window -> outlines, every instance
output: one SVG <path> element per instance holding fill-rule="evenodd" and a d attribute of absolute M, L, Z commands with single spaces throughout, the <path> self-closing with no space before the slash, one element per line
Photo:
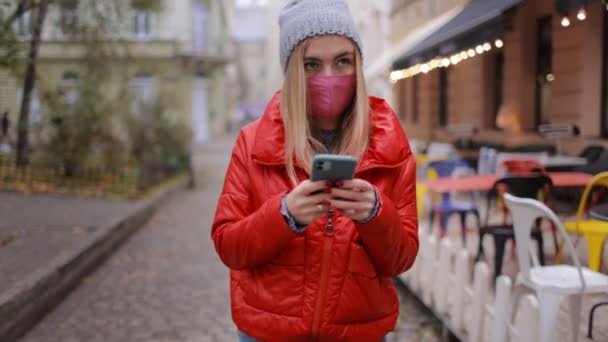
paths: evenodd
<path fill-rule="evenodd" d="M 426 17 L 431 18 L 435 16 L 435 0 L 426 0 Z"/>
<path fill-rule="evenodd" d="M 2 72 L 0 74 L 0 111 L 8 110 L 8 106 L 12 104 L 14 100 L 12 92 L 14 87 L 11 87 L 11 83 L 7 77 L 6 73 Z"/>
<path fill-rule="evenodd" d="M 32 11 L 26 11 L 19 17 L 15 20 L 14 24 L 14 28 L 17 35 L 22 38 L 30 38 L 33 31 L 33 24 Z"/>
<path fill-rule="evenodd" d="M 496 129 L 498 128 L 496 124 L 497 117 L 503 103 L 503 95 L 504 73 L 504 53 L 502 49 L 498 51 L 493 54 L 494 60 L 493 66 L 494 70 L 493 89 L 493 98 L 494 100 L 492 108 L 493 110 L 492 122 L 492 126 Z"/>
<path fill-rule="evenodd" d="M 420 77 L 416 76 L 412 78 L 412 122 L 416 124 L 418 123 L 419 113 L 419 78 Z"/>
<path fill-rule="evenodd" d="M 239 8 L 247 7 L 251 6 L 252 0 L 237 0 L 236 3 L 236 7 L 241 7 Z"/>
<path fill-rule="evenodd" d="M 69 105 L 75 104 L 78 99 L 80 95 L 80 84 L 79 75 L 75 72 L 71 71 L 67 71 L 63 73 L 63 74 L 58 87 L 59 92 L 65 102 Z"/>
<path fill-rule="evenodd" d="M 239 8 L 246 8 L 255 6 L 260 7 L 264 7 L 268 5 L 269 1 L 267 0 L 237 0 L 236 3 L 236 7 Z"/>
<path fill-rule="evenodd" d="M 132 100 L 132 110 L 133 114 L 138 115 L 142 113 L 144 107 L 151 105 L 155 99 L 156 94 L 156 90 L 154 78 L 151 74 L 142 72 L 135 75 L 132 81 L 132 91 L 133 95 Z"/>
<path fill-rule="evenodd" d="M 406 108 L 407 104 L 406 95 L 407 95 L 406 91 L 407 79 L 403 79 L 398 82 L 397 86 L 398 94 L 398 115 L 400 119 L 400 120 L 405 121 L 406 119 Z"/>
<path fill-rule="evenodd" d="M 449 101 L 448 92 L 448 72 L 446 68 L 441 68 L 439 71 L 439 122 L 439 127 L 446 127 L 448 120 L 448 99 Z"/>
<path fill-rule="evenodd" d="M 4 20 L 8 15 L 10 8 L 11 8 L 10 3 L 4 2 L 0 2 L 0 20 Z"/>
<path fill-rule="evenodd" d="M 152 20 L 151 13 L 145 11 L 137 10 L 133 10 L 131 17 L 131 36 L 135 39 L 147 39 L 151 37 L 152 29 Z"/>
<path fill-rule="evenodd" d="M 604 11 L 604 31 L 603 29 L 604 37 L 603 67 L 603 111 L 601 127 L 602 127 L 602 137 L 608 138 L 608 11 Z"/>
<path fill-rule="evenodd" d="M 29 124 L 32 125 L 37 125 L 41 124 L 43 120 L 43 116 L 41 103 L 40 98 L 38 94 L 38 91 L 35 87 L 31 92 L 30 97 L 30 101 Z M 17 91 L 17 111 L 21 108 L 23 97 L 23 85 L 20 85 Z"/>
<path fill-rule="evenodd" d="M 193 5 L 192 19 L 193 21 L 193 46 L 194 52 L 203 53 L 207 51 L 209 47 L 209 29 L 208 12 L 208 8 L 206 4 L 202 2 L 195 2 Z"/>
<path fill-rule="evenodd" d="M 537 26 L 537 62 L 535 103 L 536 107 L 536 126 L 551 123 L 550 109 L 551 95 L 551 82 L 555 79 L 552 70 L 552 16 L 548 16 L 538 19 Z"/>
<path fill-rule="evenodd" d="M 68 37 L 73 35 L 77 32 L 78 20 L 78 6 L 76 1 L 63 1 L 60 5 L 60 14 L 59 23 L 60 33 L 62 37 Z"/>

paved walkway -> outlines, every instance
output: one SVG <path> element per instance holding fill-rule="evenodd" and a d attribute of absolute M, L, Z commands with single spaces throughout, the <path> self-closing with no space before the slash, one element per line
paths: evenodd
<path fill-rule="evenodd" d="M 226 140 L 203 148 L 195 159 L 197 174 L 197 189 L 177 195 L 144 226 L 96 272 L 88 278 L 60 305 L 24 338 L 24 342 L 58 341 L 65 342 L 84 341 L 88 342 L 189 341 L 236 341 L 236 331 L 230 317 L 228 271 L 218 259 L 210 238 L 210 228 L 218 195 L 220 191 L 226 166 L 229 159 L 232 141 Z M 390 337 L 389 341 L 437 341 L 437 323 L 420 309 L 411 298 L 403 295 L 401 316 L 397 330 Z"/>
<path fill-rule="evenodd" d="M 137 206 L 137 202 L 115 201 L 100 199 L 83 199 L 65 196 L 38 194 L 29 196 L 17 193 L 0 192 L 0 275 L 0 292 L 15 286 L 33 272 L 40 271 L 49 266 L 49 261 L 56 257 L 63 252 L 69 251 L 86 241 L 102 226 L 107 226 L 111 218 L 122 217 Z"/>

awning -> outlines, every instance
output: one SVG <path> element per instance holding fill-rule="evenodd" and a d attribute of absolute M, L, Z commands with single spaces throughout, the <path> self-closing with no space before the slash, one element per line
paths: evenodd
<path fill-rule="evenodd" d="M 434 18 L 408 34 L 392 48 L 388 49 L 378 57 L 372 61 L 370 65 L 365 70 L 366 77 L 371 78 L 375 77 L 384 72 L 391 67 L 394 60 L 413 48 L 440 28 L 462 11 L 463 7 L 459 6 L 442 14 L 438 17 Z"/>
<path fill-rule="evenodd" d="M 487 41 L 492 41 L 502 36 L 504 30 L 503 15 L 508 12 L 524 0 L 473 0 L 456 16 L 410 51 L 405 53 L 393 63 L 393 70 L 403 69 L 419 63 L 423 63 L 439 56 L 445 56 Z"/>

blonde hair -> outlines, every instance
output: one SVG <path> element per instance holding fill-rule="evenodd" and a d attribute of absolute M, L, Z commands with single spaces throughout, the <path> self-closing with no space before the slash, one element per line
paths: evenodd
<path fill-rule="evenodd" d="M 294 186 L 298 184 L 298 180 L 295 169 L 295 163 L 308 172 L 311 168 L 313 158 L 316 153 L 324 151 L 326 147 L 312 136 L 311 123 L 307 111 L 308 105 L 307 101 L 306 80 L 304 65 L 304 56 L 307 45 L 306 41 L 294 49 L 288 62 L 281 95 L 280 108 L 285 130 L 285 163 L 288 176 Z M 351 112 L 344 118 L 338 134 L 339 140 L 334 153 L 353 156 L 360 160 L 367 147 L 370 134 L 370 110 L 360 54 L 356 48 L 355 63 L 357 85 L 354 105 Z"/>

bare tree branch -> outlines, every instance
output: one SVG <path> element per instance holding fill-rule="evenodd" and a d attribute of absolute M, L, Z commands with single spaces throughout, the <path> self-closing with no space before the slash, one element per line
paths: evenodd
<path fill-rule="evenodd" d="M 38 50 L 41 38 L 41 34 L 47 12 L 48 5 L 51 0 L 40 0 L 40 5 L 38 9 L 28 56 L 26 74 L 23 89 L 23 93 L 18 125 L 18 135 L 16 159 L 16 163 L 18 167 L 26 167 L 29 161 L 28 154 L 29 150 L 28 137 L 29 117 L 31 94 L 34 88 Z"/>
<path fill-rule="evenodd" d="M 7 18 L 4 22 L 5 27 L 8 28 L 19 18 L 25 13 L 36 8 L 39 4 L 38 2 L 30 0 L 19 0 L 18 4 L 13 13 L 9 16 Z"/>

